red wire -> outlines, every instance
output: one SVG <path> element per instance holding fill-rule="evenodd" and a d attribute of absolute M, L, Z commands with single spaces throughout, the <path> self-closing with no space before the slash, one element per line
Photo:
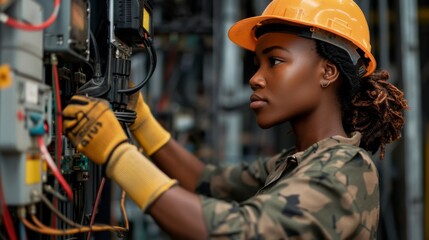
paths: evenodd
<path fill-rule="evenodd" d="M 40 150 L 41 151 L 44 158 L 52 172 L 59 182 L 60 184 L 64 189 L 69 198 L 69 199 L 73 199 L 73 195 L 72 191 L 70 187 L 62 175 L 52 159 L 45 145 L 44 146 L 43 136 L 39 136 L 38 138 L 38 142 Z"/>
<path fill-rule="evenodd" d="M 27 31 L 35 31 L 42 30 L 50 26 L 56 19 L 58 14 L 60 2 L 60 0 L 55 0 L 54 5 L 54 9 L 50 17 L 44 22 L 40 24 L 36 25 L 28 24 L 14 19 L 8 16 L 7 19 L 5 23 L 10 26 L 14 28 Z"/>
<path fill-rule="evenodd" d="M 15 231 L 11 217 L 9 213 L 8 207 L 6 206 L 5 199 L 3 194 L 3 190 L 1 180 L 0 178 L 0 202 L 3 212 L 3 216 L 6 229 L 10 240 L 15 240 L 17 239 Z"/>
<path fill-rule="evenodd" d="M 105 178 L 103 177 L 100 183 L 100 184 L 95 201 L 91 214 L 91 217 L 89 227 L 93 227 L 92 226 L 94 222 L 96 213 L 96 208 L 97 210 L 98 206 L 101 196 L 102 191 L 104 187 L 105 182 Z M 87 240 L 90 240 L 91 235 L 91 231 L 89 231 L 87 236 Z"/>
<path fill-rule="evenodd" d="M 56 61 L 54 61 L 52 65 L 52 72 L 54 80 L 55 93 L 56 113 L 56 148 L 57 162 L 57 166 L 60 170 L 61 168 L 62 144 L 62 109 L 60 93 L 60 89 L 58 73 L 58 69 Z M 52 221 L 53 228 L 56 228 L 56 217 L 54 214 Z M 57 207 L 58 203 L 58 199 L 54 197 L 54 202 L 53 200 L 54 207 Z"/>
<path fill-rule="evenodd" d="M 57 167 L 60 168 L 61 166 L 62 146 L 62 108 L 61 103 L 60 90 L 58 72 L 57 64 L 53 63 L 52 68 L 54 78 L 56 105 L 56 124 L 57 128 L 56 132 L 57 138 L 56 144 L 57 142 L 57 150 L 56 148 L 58 158 L 57 161 Z"/>

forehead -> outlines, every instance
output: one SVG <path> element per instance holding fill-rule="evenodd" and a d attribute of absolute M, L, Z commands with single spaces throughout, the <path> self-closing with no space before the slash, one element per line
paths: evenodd
<path fill-rule="evenodd" d="M 310 39 L 297 36 L 293 34 L 283 33 L 278 33 L 274 32 L 272 33 L 267 33 L 258 38 L 256 45 L 255 53 L 261 53 L 265 49 L 272 46 L 279 46 L 288 49 L 289 51 L 310 50 L 314 49 L 316 45 L 315 44 L 315 40 Z"/>

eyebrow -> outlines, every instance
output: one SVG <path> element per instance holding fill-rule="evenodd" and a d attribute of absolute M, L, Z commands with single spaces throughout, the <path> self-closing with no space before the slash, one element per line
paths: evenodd
<path fill-rule="evenodd" d="M 263 53 L 264 55 L 274 50 L 278 49 L 289 52 L 289 50 L 287 48 L 279 46 L 273 46 L 266 48 L 262 51 L 262 55 Z"/>

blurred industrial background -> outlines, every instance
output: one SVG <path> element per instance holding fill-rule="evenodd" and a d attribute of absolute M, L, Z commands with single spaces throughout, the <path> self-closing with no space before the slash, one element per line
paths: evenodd
<path fill-rule="evenodd" d="M 288 124 L 265 130 L 260 129 L 255 122 L 253 112 L 248 108 L 250 92 L 248 81 L 254 70 L 252 53 L 240 49 L 228 40 L 227 31 L 231 25 L 242 18 L 260 14 L 271 0 L 154 0 L 151 5 L 153 30 L 152 38 L 157 57 L 157 66 L 150 80 L 143 89 L 144 95 L 156 116 L 179 142 L 205 162 L 219 164 L 253 160 L 262 156 L 269 156 L 293 145 L 293 137 Z M 405 92 L 411 109 L 406 113 L 406 123 L 401 140 L 387 147 L 385 159 L 381 161 L 374 155 L 381 180 L 381 216 L 379 230 L 379 239 L 429 239 L 429 205 L 429 111 L 429 43 L 429 0 L 356 0 L 366 15 L 371 31 L 372 48 L 378 63 L 378 69 L 387 69 L 391 74 L 391 81 Z M 127 200 L 127 210 L 131 231 L 128 239 L 169 239 L 150 218 L 139 211 L 132 202 Z M 113 184 L 107 181 L 104 193 L 105 201 L 97 219 L 114 219 L 109 222 L 121 222 L 122 215 L 120 207 L 121 191 Z M 145 67 L 148 60 L 145 51 L 137 50 L 131 56 L 131 79 L 137 83 L 149 73 Z M 89 191 L 94 197 L 100 181 L 85 182 L 88 186 L 76 189 L 75 195 L 82 196 Z M 91 210 L 92 199 L 85 200 L 86 204 L 78 205 L 86 214 L 78 214 L 82 220 Z M 60 70 L 60 78 L 69 70 L 75 69 L 64 64 Z M 90 177 L 100 175 L 100 170 L 86 170 Z M 103 31 L 93 32 L 98 41 Z M 81 164 L 79 169 L 97 168 Z M 0 40 L 4 41 L 5 32 L 0 32 Z M 0 59 L 4 62 L 7 58 L 4 53 Z M 0 104 L 0 115 L 6 114 L 2 109 Z M 101 22 L 91 22 L 91 29 L 96 24 Z M 3 178 L 3 188 L 8 188 Z M 97 234 L 97 239 L 107 239 Z"/>

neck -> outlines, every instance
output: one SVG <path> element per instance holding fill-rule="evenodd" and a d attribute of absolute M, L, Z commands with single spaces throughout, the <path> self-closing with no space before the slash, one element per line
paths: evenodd
<path fill-rule="evenodd" d="M 315 143 L 323 139 L 333 136 L 338 135 L 346 137 L 347 135 L 344 129 L 342 124 L 340 108 L 336 108 L 331 106 L 327 108 L 321 107 L 311 113 L 297 119 L 291 120 L 292 128 L 295 134 L 296 145 L 297 151 L 302 151 L 306 149 Z"/>

